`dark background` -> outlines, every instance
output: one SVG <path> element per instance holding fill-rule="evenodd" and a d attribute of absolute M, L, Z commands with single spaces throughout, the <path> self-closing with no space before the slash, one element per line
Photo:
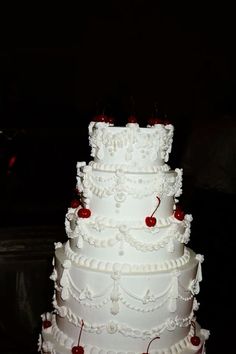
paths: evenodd
<path fill-rule="evenodd" d="M 129 113 L 136 112 L 140 125 L 144 126 L 157 107 L 159 116 L 166 116 L 175 124 L 175 138 L 169 164 L 173 167 L 184 167 L 184 191 L 181 199 L 186 211 L 194 215 L 190 246 L 197 252 L 205 255 L 203 266 L 203 280 L 198 298 L 201 304 L 198 316 L 202 326 L 211 330 L 207 353 L 232 353 L 232 339 L 228 334 L 233 332 L 234 303 L 233 284 L 234 279 L 233 254 L 235 243 L 232 232 L 234 216 L 236 151 L 235 147 L 236 73 L 234 45 L 235 39 L 235 22 L 233 8 L 226 2 L 213 5 L 209 3 L 159 2 L 137 0 L 133 1 L 103 1 L 78 3 L 76 8 L 63 5 L 50 8 L 41 4 L 29 7 L 23 3 L 1 11 L 0 83 L 0 216 L 1 304 L 5 306 L 0 319 L 1 353 L 34 353 L 40 326 L 40 314 L 51 309 L 52 285 L 48 279 L 50 273 L 55 241 L 65 240 L 64 227 L 64 215 L 74 192 L 77 161 L 90 161 L 88 142 L 87 126 L 92 117 L 103 110 L 114 117 L 117 125 L 125 125 Z"/>

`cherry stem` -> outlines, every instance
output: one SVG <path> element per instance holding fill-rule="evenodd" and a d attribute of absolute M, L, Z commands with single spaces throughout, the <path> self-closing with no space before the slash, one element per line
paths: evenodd
<path fill-rule="evenodd" d="M 78 342 L 78 347 L 80 343 L 81 333 L 82 335 L 82 330 L 84 325 L 84 321 L 82 319 L 81 321 L 81 325 L 79 337 Z"/>
<path fill-rule="evenodd" d="M 148 354 L 149 349 L 152 342 L 157 339 L 161 339 L 160 338 L 158 335 L 157 337 L 155 337 L 150 341 L 148 345 L 146 354 Z"/>
<path fill-rule="evenodd" d="M 158 200 L 158 204 L 155 209 L 151 215 L 151 217 L 154 215 L 159 206 L 161 202 L 160 198 L 157 196 L 156 197 Z"/>
<path fill-rule="evenodd" d="M 194 337 L 196 334 L 196 325 L 194 321 L 191 321 L 191 323 L 194 329 Z"/>

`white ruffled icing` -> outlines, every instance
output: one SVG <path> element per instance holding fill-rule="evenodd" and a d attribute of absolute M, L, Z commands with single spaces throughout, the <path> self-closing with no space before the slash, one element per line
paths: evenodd
<path fill-rule="evenodd" d="M 174 127 L 171 125 L 156 125 L 146 128 L 141 128 L 136 124 L 129 124 L 125 127 L 110 127 L 108 123 L 92 122 L 89 125 L 89 143 L 91 147 L 91 155 L 95 161 L 110 163 L 108 162 L 116 163 L 119 161 L 130 166 L 155 165 L 161 165 L 168 160 L 172 145 Z"/>
<path fill-rule="evenodd" d="M 94 258 L 89 258 L 83 255 L 79 255 L 73 251 L 70 247 L 69 241 L 67 241 L 65 245 L 65 253 L 69 260 L 73 261 L 76 264 L 81 267 L 102 272 L 108 272 L 119 271 L 124 274 L 140 274 L 145 273 L 149 274 L 155 272 L 160 272 L 168 270 L 172 270 L 184 265 L 188 263 L 190 258 L 190 254 L 189 250 L 185 247 L 183 256 L 177 259 L 173 260 L 168 260 L 161 263 L 148 263 L 150 264 L 128 263 L 124 264 L 120 263 L 105 262 L 102 260 L 98 260 Z"/>
<path fill-rule="evenodd" d="M 63 333 L 57 326 L 55 317 L 53 315 L 52 326 L 52 333 L 50 336 L 43 334 L 48 339 L 55 342 L 55 345 L 61 347 L 61 353 L 66 354 L 71 354 L 71 348 L 75 344 L 72 338 Z M 194 335 L 194 330 L 193 326 L 190 326 L 190 330 L 186 337 L 180 340 L 169 348 L 157 349 L 149 350 L 149 354 L 180 354 L 191 348 L 190 338 Z M 81 345 L 83 346 L 85 354 L 140 354 L 140 351 L 126 351 L 118 349 L 119 350 L 111 350 L 99 347 L 92 344 L 84 343 L 81 340 Z M 116 333 L 118 329 L 116 323 L 111 321 L 107 327 L 106 326 L 106 331 L 111 335 Z M 201 347 L 203 342 L 209 337 L 209 331 L 202 329 L 197 334 L 201 337 L 201 342 L 199 347 Z M 196 348 L 194 348 L 193 354 L 196 354 Z"/>
<path fill-rule="evenodd" d="M 152 244 L 147 238 L 146 233 L 150 233 L 150 236 L 155 233 L 158 235 L 160 226 L 148 229 L 145 225 L 139 230 L 145 230 L 145 234 L 144 241 L 139 241 L 135 236 L 135 232 L 137 228 L 126 226 L 128 225 L 107 226 L 96 220 L 93 222 L 88 223 L 85 219 L 76 219 L 76 225 L 72 230 L 71 223 L 67 218 L 66 227 L 67 236 L 72 239 L 77 237 L 88 243 L 91 247 L 102 248 L 109 248 L 121 242 L 126 243 L 140 251 L 145 252 L 152 252 L 164 247 L 169 244 L 171 240 L 175 239 L 182 243 L 186 244 L 189 242 L 190 234 L 190 228 L 192 219 L 192 215 L 185 215 L 184 221 L 180 223 L 176 221 L 176 219 L 172 218 L 171 223 L 168 228 L 165 226 L 161 226 L 162 229 L 167 228 L 163 238 L 159 236 Z M 104 237 L 102 233 L 98 236 L 92 236 L 92 230 L 104 230 L 105 228 L 110 229 L 110 237 Z M 180 224 L 185 231 L 180 232 Z M 89 224 L 91 227 L 88 228 Z"/>

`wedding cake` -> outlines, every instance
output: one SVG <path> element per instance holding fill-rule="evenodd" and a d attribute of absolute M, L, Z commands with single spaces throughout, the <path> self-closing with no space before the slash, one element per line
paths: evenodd
<path fill-rule="evenodd" d="M 89 125 L 89 142 L 93 159 L 87 164 L 83 162 L 77 162 L 77 198 L 72 201 L 65 218 L 65 227 L 68 239 L 64 244 L 56 243 L 51 278 L 54 282 L 53 311 L 42 314 L 42 332 L 39 337 L 39 352 L 46 354 L 169 354 L 182 354 L 205 353 L 205 341 L 209 335 L 209 331 L 202 329 L 196 321 L 195 313 L 199 306 L 195 296 L 199 293 L 199 283 L 202 279 L 201 267 L 204 256 L 195 253 L 186 246 L 189 241 L 192 216 L 186 213 L 179 207 L 178 198 L 182 192 L 182 169 L 171 170 L 167 163 L 172 144 L 174 127 L 169 122 L 151 118 L 146 128 L 140 126 L 132 115 L 124 127 L 114 126 L 113 120 L 99 114 Z"/>

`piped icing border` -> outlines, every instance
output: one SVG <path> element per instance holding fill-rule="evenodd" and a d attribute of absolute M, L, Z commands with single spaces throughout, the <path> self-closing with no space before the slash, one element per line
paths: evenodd
<path fill-rule="evenodd" d="M 117 170 L 113 173 L 104 176 L 98 175 L 93 171 L 92 166 L 77 163 L 77 186 L 78 190 L 82 191 L 86 198 L 91 198 L 93 194 L 100 198 L 106 198 L 114 195 L 114 197 L 121 193 L 127 196 L 128 195 L 134 198 L 139 199 L 151 196 L 154 192 L 162 198 L 172 196 L 179 197 L 182 193 L 182 177 L 183 173 L 182 169 L 175 168 L 175 171 L 160 172 L 152 174 L 128 174 L 121 170 Z"/>
<path fill-rule="evenodd" d="M 162 323 L 156 327 L 149 330 L 142 330 L 138 328 L 133 328 L 124 323 L 120 323 L 114 320 L 111 320 L 105 323 L 90 323 L 73 313 L 73 312 L 69 307 L 65 306 L 59 306 L 56 300 L 53 300 L 53 305 L 56 312 L 60 317 L 65 317 L 69 322 L 78 327 L 83 319 L 84 325 L 84 331 L 88 333 L 103 334 L 101 333 L 106 332 L 110 334 L 119 333 L 125 337 L 138 338 L 143 340 L 152 338 L 156 336 L 160 336 L 166 330 L 170 331 L 174 331 L 178 327 L 182 328 L 190 326 L 193 319 L 194 314 L 193 309 L 189 316 L 183 318 L 177 315 L 174 317 L 169 317 Z"/>
<path fill-rule="evenodd" d="M 92 168 L 94 170 L 106 172 L 116 172 L 117 170 L 121 170 L 125 173 L 151 173 L 166 172 L 170 171 L 170 166 L 166 164 L 164 164 L 160 166 L 152 166 L 154 165 L 146 166 L 140 166 L 138 167 L 125 165 L 123 164 L 104 164 L 93 161 L 90 161 L 89 164 Z M 77 163 L 77 168 L 79 168 L 81 163 Z"/>
<path fill-rule="evenodd" d="M 73 339 L 68 336 L 62 331 L 58 327 L 56 321 L 56 315 L 53 314 L 51 319 L 52 323 L 52 327 L 48 330 L 42 330 L 42 337 L 39 338 L 39 350 L 41 349 L 43 340 L 44 341 L 50 342 L 50 348 L 56 352 L 57 347 L 63 348 L 63 354 L 71 354 L 71 348 L 75 343 Z M 193 326 L 190 326 L 190 330 L 186 337 L 180 340 L 169 348 L 156 349 L 148 351 L 151 354 L 180 354 L 187 349 L 191 349 L 191 345 L 190 340 L 194 334 L 194 330 Z M 127 351 L 121 350 L 117 351 L 109 349 L 101 348 L 97 346 L 89 344 L 85 344 L 81 343 L 83 347 L 86 354 L 140 354 L 140 351 Z M 201 338 L 201 342 L 200 347 L 209 336 L 209 331 L 201 329 L 199 334 Z M 115 327 L 111 326 L 111 334 Z"/>
<path fill-rule="evenodd" d="M 136 229 L 124 225 L 117 227 L 104 226 L 97 223 L 90 225 L 91 226 L 88 230 L 88 223 L 82 219 L 78 219 L 75 227 L 71 230 L 71 222 L 66 218 L 66 230 L 68 238 L 78 238 L 77 247 L 82 248 L 83 242 L 87 242 L 91 246 L 98 248 L 103 248 L 112 247 L 119 243 L 122 248 L 124 247 L 124 242 L 142 252 L 149 252 L 156 251 L 166 246 L 168 252 L 174 252 L 174 247 L 173 240 L 175 239 L 181 243 L 188 244 L 190 237 L 190 231 L 192 216 L 187 214 L 181 224 L 178 222 L 173 222 L 167 230 L 166 234 L 159 236 L 155 242 L 138 241 L 134 235 Z M 103 231 L 104 228 L 111 228 L 111 236 L 107 237 L 97 236 L 92 236 L 92 229 Z M 142 230 L 145 230 L 145 233 L 158 235 L 159 227 L 151 228 L 144 228 L 143 226 Z M 180 224 L 184 228 L 184 232 L 179 231 Z"/>
<path fill-rule="evenodd" d="M 133 146 L 135 145 L 135 152 L 140 151 L 147 156 L 150 162 L 154 162 L 158 157 L 166 162 L 168 161 L 169 156 L 172 147 L 174 127 L 170 124 L 166 125 L 159 124 L 145 128 L 140 128 L 138 124 L 127 124 L 126 127 L 111 127 L 106 123 L 97 122 L 91 121 L 88 127 L 89 137 L 89 144 L 91 148 L 91 156 L 101 161 L 104 157 L 105 151 L 112 156 L 115 155 L 118 150 L 125 149 L 124 158 L 126 162 L 132 161 L 134 152 Z"/>
<path fill-rule="evenodd" d="M 190 251 L 186 246 L 184 249 L 184 254 L 180 257 L 176 259 L 168 260 L 164 261 L 160 263 L 138 264 L 118 263 L 106 262 L 82 255 L 76 254 L 71 248 L 68 240 L 65 244 L 65 254 L 68 260 L 72 261 L 77 265 L 81 267 L 96 271 L 106 272 L 110 273 L 111 272 L 117 271 L 123 274 L 136 274 L 155 273 L 161 271 L 171 270 L 184 265 L 188 263 L 190 259 Z"/>
<path fill-rule="evenodd" d="M 147 230 L 147 224 L 146 226 L 145 221 L 125 220 L 120 221 L 116 219 L 102 216 L 95 215 L 91 215 L 88 219 L 84 219 L 78 218 L 77 213 L 78 209 L 68 208 L 68 211 L 66 215 L 65 222 L 65 226 L 68 237 L 71 238 L 69 235 L 75 228 L 77 223 L 81 223 L 91 225 L 91 227 L 96 229 L 101 230 L 105 228 L 122 229 L 120 228 L 127 229 L 138 230 L 145 229 L 145 231 L 149 230 L 150 232 L 154 233 L 158 232 L 159 228 L 165 227 L 171 225 L 172 223 L 181 224 L 183 221 L 179 221 L 172 215 L 166 218 L 158 218 L 155 226 Z M 189 220 L 192 221 L 192 217 L 189 213 Z"/>

